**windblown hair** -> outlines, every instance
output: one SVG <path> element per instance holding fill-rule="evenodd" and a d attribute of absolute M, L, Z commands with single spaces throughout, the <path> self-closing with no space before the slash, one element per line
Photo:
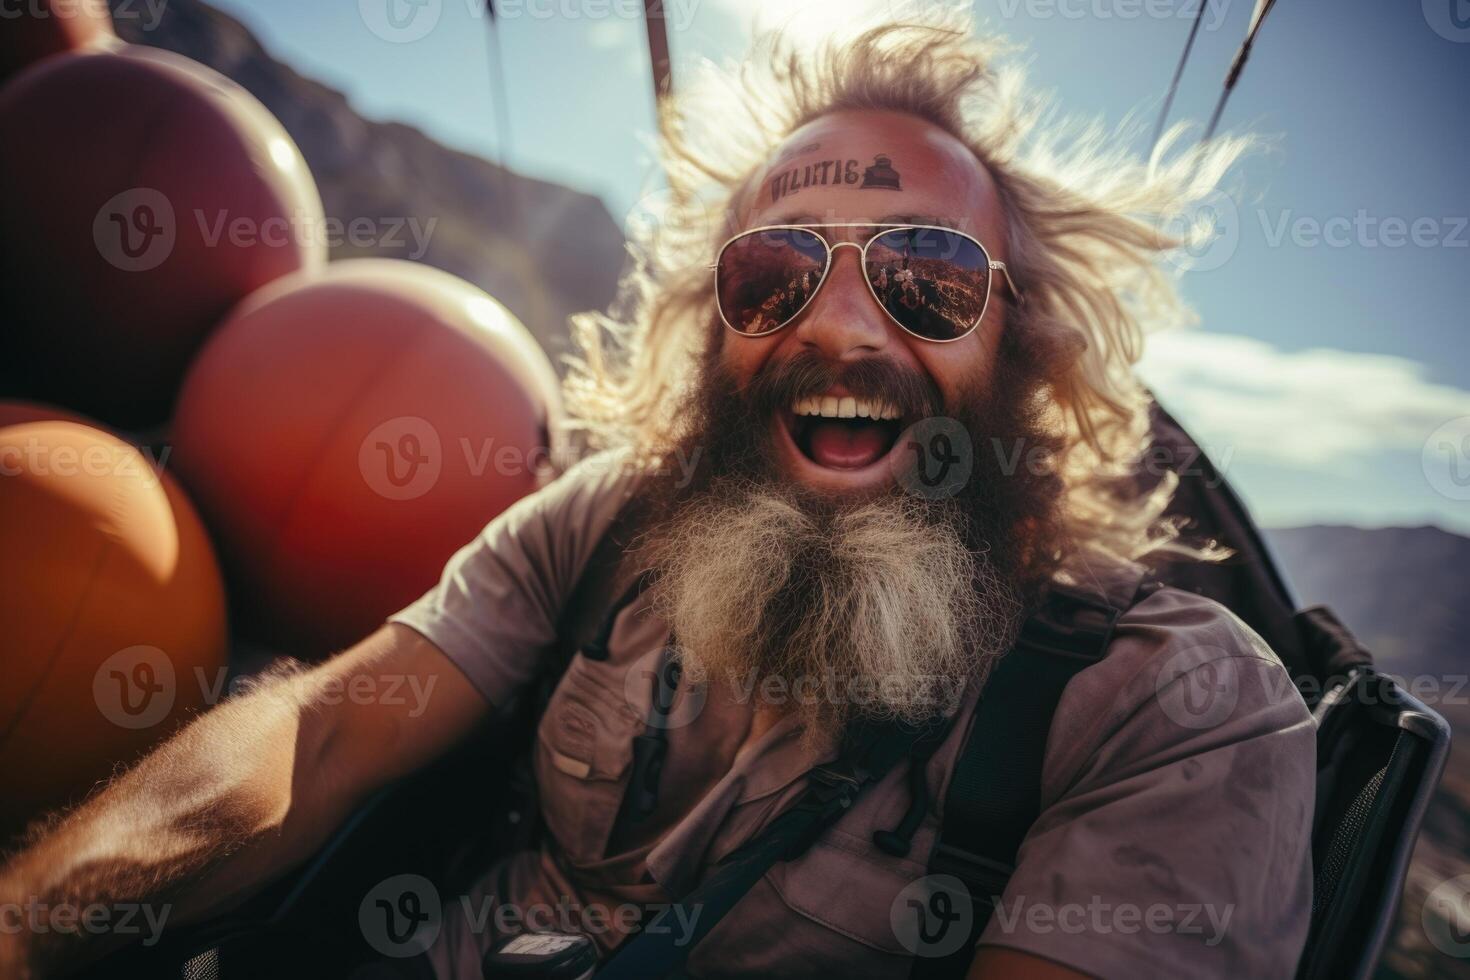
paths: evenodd
<path fill-rule="evenodd" d="M 1055 119 L 1043 99 L 1027 93 L 1021 70 L 1006 61 L 1012 50 L 1001 38 L 974 34 L 965 7 L 940 7 L 803 50 L 781 31 L 764 34 L 738 68 L 724 71 L 709 64 L 660 110 L 661 148 L 670 190 L 647 203 L 653 219 L 632 242 L 634 265 L 612 312 L 573 318 L 576 347 L 564 389 L 572 425 L 592 447 L 628 444 L 654 458 L 680 437 L 678 406 L 703 351 L 719 334 L 710 267 L 719 244 L 736 231 L 738 218 L 773 150 L 798 127 L 829 113 L 847 110 L 887 110 L 912 114 L 961 139 L 994 178 L 1009 225 L 1009 269 L 1027 302 L 1009 307 L 1006 331 L 1018 332 L 1020 351 L 1038 368 L 1054 425 L 1065 446 L 1056 464 L 1065 484 L 1064 520 L 1068 537 L 1080 551 L 1127 559 L 1173 545 L 1175 530 L 1159 519 L 1177 482 L 1171 477 L 1140 493 L 1128 477 L 1147 443 L 1147 397 L 1132 372 L 1147 332 L 1191 319 L 1160 259 L 1208 230 L 1189 223 L 1190 210 L 1210 193 L 1251 140 L 1234 136 L 1172 153 L 1186 129 L 1176 125 L 1145 161 L 1099 127 Z"/>

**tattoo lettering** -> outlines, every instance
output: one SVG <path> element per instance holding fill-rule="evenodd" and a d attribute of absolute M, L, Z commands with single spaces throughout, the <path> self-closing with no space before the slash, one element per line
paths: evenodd
<path fill-rule="evenodd" d="M 831 159 L 787 169 L 769 179 L 770 204 L 811 186 L 856 185 L 861 181 L 859 189 L 901 190 L 900 176 L 887 155 L 880 154 L 874 157 L 873 165 L 864 168 L 858 159 Z"/>

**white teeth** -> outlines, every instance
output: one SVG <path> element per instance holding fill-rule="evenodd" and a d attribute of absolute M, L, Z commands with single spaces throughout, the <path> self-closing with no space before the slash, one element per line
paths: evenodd
<path fill-rule="evenodd" d="M 817 416 L 831 418 L 869 418 L 879 420 L 897 420 L 900 416 L 898 409 L 890 403 L 860 399 L 849 396 L 812 396 L 796 400 L 792 406 L 793 413 L 799 416 Z"/>

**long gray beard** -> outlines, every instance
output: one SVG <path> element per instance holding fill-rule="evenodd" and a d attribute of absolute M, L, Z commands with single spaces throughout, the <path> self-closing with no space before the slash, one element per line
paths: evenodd
<path fill-rule="evenodd" d="M 1015 589 L 992 565 L 986 552 L 967 546 L 965 521 L 958 509 L 898 493 L 859 503 L 822 506 L 775 482 L 720 478 L 676 506 L 647 547 L 649 562 L 658 572 L 655 606 L 675 634 L 677 653 L 691 681 L 727 680 L 739 690 L 780 693 L 777 707 L 802 713 L 809 738 L 835 734 L 856 717 L 917 722 L 955 709 L 969 680 L 981 680 L 1014 640 L 1023 607 Z"/>

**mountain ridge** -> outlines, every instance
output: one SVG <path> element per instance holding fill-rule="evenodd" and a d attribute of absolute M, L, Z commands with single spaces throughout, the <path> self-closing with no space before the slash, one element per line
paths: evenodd
<path fill-rule="evenodd" d="M 304 75 L 274 57 L 241 21 L 199 0 L 169 0 L 157 25 L 147 30 L 136 17 L 116 17 L 116 31 L 124 40 L 174 51 L 222 73 L 250 92 L 280 121 L 300 149 L 320 190 L 326 215 L 345 224 L 362 217 L 381 223 L 416 220 L 429 231 L 423 255 L 411 257 L 477 284 L 510 308 L 538 339 L 559 370 L 570 345 L 567 318 L 575 312 L 605 309 L 613 300 L 626 253 L 623 233 L 599 198 L 555 183 L 520 174 L 464 151 L 445 146 L 408 123 L 367 119 L 356 111 L 344 93 Z M 399 243 L 333 243 L 332 259 L 366 256 L 408 259 L 413 236 L 400 236 Z M 130 0 L 111 0 L 114 9 Z"/>

